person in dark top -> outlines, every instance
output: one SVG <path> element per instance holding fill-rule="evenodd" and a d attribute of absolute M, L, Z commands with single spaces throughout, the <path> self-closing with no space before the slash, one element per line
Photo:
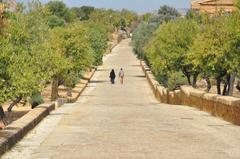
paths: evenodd
<path fill-rule="evenodd" d="M 116 77 L 114 69 L 113 68 L 110 74 L 111 83 L 114 84 L 115 83 L 115 79 Z"/>

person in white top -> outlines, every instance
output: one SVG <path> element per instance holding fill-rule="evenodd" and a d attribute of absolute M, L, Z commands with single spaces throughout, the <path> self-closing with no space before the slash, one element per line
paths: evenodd
<path fill-rule="evenodd" d="M 124 73 L 123 68 L 121 68 L 119 74 L 119 76 L 121 84 L 123 84 Z"/>

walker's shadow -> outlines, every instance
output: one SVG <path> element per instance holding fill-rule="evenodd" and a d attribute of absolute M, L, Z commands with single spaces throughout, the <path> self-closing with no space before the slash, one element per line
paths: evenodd
<path fill-rule="evenodd" d="M 139 78 L 145 78 L 147 76 L 143 75 L 134 75 L 130 77 Z"/>

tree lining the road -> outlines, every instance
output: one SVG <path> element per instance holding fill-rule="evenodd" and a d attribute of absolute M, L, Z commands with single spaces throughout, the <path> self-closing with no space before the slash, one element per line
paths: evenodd
<path fill-rule="evenodd" d="M 153 34 L 158 28 L 161 24 L 172 20 L 175 19 L 179 18 L 180 15 L 177 10 L 171 7 L 167 6 L 161 6 L 156 15 L 156 13 L 147 13 L 143 15 L 143 20 L 138 26 L 133 33 L 132 43 L 134 47 L 135 53 L 140 57 L 146 60 L 148 59 L 146 57 L 145 59 L 144 47 L 145 47 L 147 43 L 153 35 Z"/>
<path fill-rule="evenodd" d="M 111 38 L 111 35 L 114 31 L 131 24 L 137 19 L 138 15 L 133 12 L 124 10 L 123 12 L 111 10 L 97 9 L 91 9 L 90 14 L 88 8 L 81 11 L 87 13 L 83 16 L 89 15 L 89 18 L 80 19 L 78 13 L 73 9 L 68 8 L 62 1 L 51 1 L 46 4 L 42 4 L 39 0 L 35 0 L 26 5 L 20 3 L 14 8 L 8 9 L 2 7 L 0 21 L 1 28 L 0 41 L 0 47 L 1 51 L 0 56 L 0 105 L 9 100 L 14 101 L 11 107 L 22 99 L 30 98 L 34 107 L 42 102 L 41 91 L 51 82 L 54 92 L 51 100 L 55 100 L 58 96 L 58 89 L 59 84 L 63 84 L 67 87 L 73 88 L 82 75 L 82 73 L 91 67 L 96 66 L 101 64 L 103 55 L 109 47 L 108 42 Z M 109 18 L 111 12 L 111 21 L 106 24 L 104 20 Z M 123 27 L 121 22 L 123 19 L 126 22 Z M 97 23 L 93 17 L 99 17 Z M 0 4 L 6 6 L 5 2 Z M 12 107 L 8 109 L 10 112 Z M 111 28 L 113 25 L 114 29 Z M 5 26 L 3 30 L 3 25 Z"/>
<path fill-rule="evenodd" d="M 154 34 L 154 37 L 151 38 L 148 45 L 145 49 L 147 58 L 150 61 L 151 67 L 157 78 L 164 86 L 174 90 L 175 85 L 170 84 L 172 81 L 167 79 L 173 79 L 177 77 L 181 82 L 185 83 L 185 81 L 180 77 L 184 75 L 187 79 L 188 83 L 195 85 L 198 72 L 193 70 L 192 67 L 193 67 L 191 63 L 187 63 L 186 60 L 188 55 L 189 45 L 193 44 L 193 40 L 199 32 L 199 26 L 194 21 L 184 19 L 180 19 L 167 23 L 161 24 Z M 176 83 L 177 85 L 182 83 Z M 175 76 L 178 74 L 180 76 Z M 193 77 L 192 82 L 191 77 Z"/>
<path fill-rule="evenodd" d="M 197 79 L 206 79 L 208 86 L 208 90 L 209 92 L 212 86 L 212 81 L 216 81 L 217 85 L 218 94 L 227 95 L 232 95 L 234 87 L 234 81 L 240 74 L 240 27 L 240 12 L 238 8 L 231 14 L 226 14 L 219 12 L 218 16 L 210 17 L 208 15 L 196 13 L 196 12 L 190 10 L 184 18 L 177 17 L 167 21 L 163 18 L 159 20 L 160 24 L 156 30 L 152 31 L 145 26 L 151 25 L 151 18 L 148 13 L 147 22 L 143 22 L 143 24 L 138 26 L 133 35 L 133 41 L 135 52 L 142 55 L 149 64 L 158 81 L 165 86 L 172 90 L 177 89 L 180 85 L 188 83 L 194 87 L 196 87 Z M 169 11 L 168 16 L 172 13 Z M 236 3 L 239 5 L 240 1 Z"/>

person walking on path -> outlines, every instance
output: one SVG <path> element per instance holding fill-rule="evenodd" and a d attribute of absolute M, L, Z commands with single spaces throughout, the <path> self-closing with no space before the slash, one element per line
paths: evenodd
<path fill-rule="evenodd" d="M 123 84 L 124 74 L 123 68 L 121 68 L 119 74 L 119 76 L 121 84 Z"/>
<path fill-rule="evenodd" d="M 112 84 L 116 83 L 115 82 L 115 79 L 116 77 L 114 69 L 112 69 L 112 71 L 110 73 L 110 79 Z"/>

